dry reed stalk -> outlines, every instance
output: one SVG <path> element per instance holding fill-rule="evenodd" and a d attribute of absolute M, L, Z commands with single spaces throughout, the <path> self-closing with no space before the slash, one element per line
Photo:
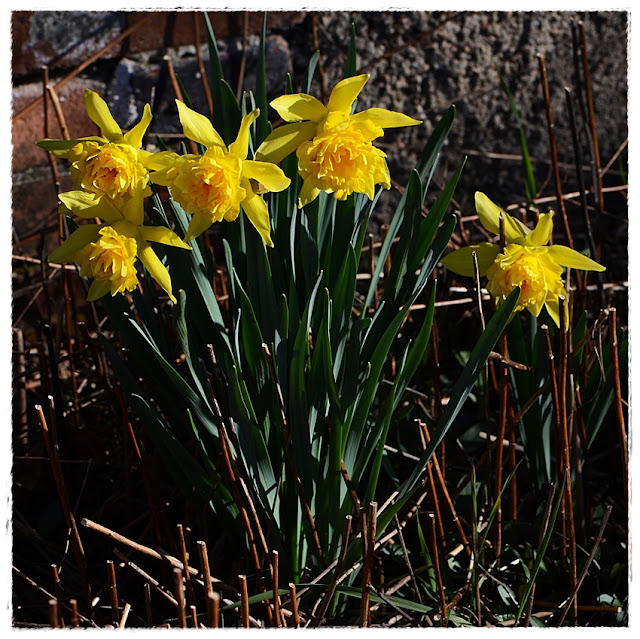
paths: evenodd
<path fill-rule="evenodd" d="M 241 627 L 246 628 L 250 628 L 249 611 L 249 606 L 247 584 L 247 580 L 245 575 L 239 575 L 238 579 L 240 586 L 241 612 L 241 616 L 240 623 Z"/>
<path fill-rule="evenodd" d="M 609 315 L 609 326 L 612 354 L 612 370 L 614 390 L 614 404 L 622 457 L 623 481 L 625 496 L 625 500 L 628 501 L 629 463 L 628 441 L 626 432 L 620 376 L 620 368 L 618 348 L 617 329 L 617 313 L 615 307 L 611 307 Z"/>
<path fill-rule="evenodd" d="M 69 532 L 82 587 L 84 592 L 87 609 L 91 609 L 91 590 L 87 574 L 87 563 L 83 547 L 73 514 L 70 507 L 69 498 L 64 480 L 56 442 L 48 425 L 41 406 L 36 404 L 36 409 L 39 419 L 47 452 L 49 458 L 56 487 L 66 525 Z"/>
<path fill-rule="evenodd" d="M 112 619 L 114 623 L 117 623 L 119 618 L 119 608 L 117 588 L 115 569 L 114 562 L 111 560 L 107 560 L 107 571 L 109 588 L 109 592 L 112 614 Z"/>
<path fill-rule="evenodd" d="M 565 493 L 567 508 L 567 521 L 569 537 L 570 563 L 570 583 L 572 588 L 576 588 L 577 580 L 577 546 L 575 530 L 571 471 L 571 453 L 567 419 L 567 400 L 566 395 L 568 378 L 568 345 L 567 328 L 568 316 L 566 298 L 560 297 L 559 311 L 560 317 L 560 356 L 559 403 L 560 423 L 562 431 L 563 470 L 566 474 L 566 486 Z M 575 598 L 573 604 L 572 620 L 575 624 L 577 616 L 577 598 Z"/>
<path fill-rule="evenodd" d="M 435 575 L 438 586 L 438 590 L 440 598 L 441 612 L 441 623 L 444 627 L 448 625 L 447 616 L 447 605 L 440 567 L 436 535 L 435 520 L 433 513 L 428 513 L 430 547 Z"/>
<path fill-rule="evenodd" d="M 409 574 L 414 592 L 419 603 L 422 605 L 423 601 L 415 574 L 409 556 L 408 551 L 397 515 L 394 515 L 394 521 L 403 552 L 404 559 L 409 571 Z"/>
<path fill-rule="evenodd" d="M 377 521 L 378 507 L 377 502 L 370 502 L 369 507 L 368 525 L 362 528 L 363 552 L 362 585 L 362 591 L 360 615 L 360 627 L 370 627 L 371 622 L 370 615 L 370 591 L 374 553 L 375 543 L 377 528 Z"/>
<path fill-rule="evenodd" d="M 446 485 L 440 466 L 436 457 L 432 457 L 433 465 L 439 485 L 448 507 L 453 521 L 457 529 L 464 547 L 467 555 L 471 555 L 471 550 L 470 545 L 459 518 L 450 494 Z M 420 422 L 425 437 L 428 443 L 430 440 L 430 435 L 426 424 Z"/>
<path fill-rule="evenodd" d="M 49 623 L 51 628 L 60 628 L 59 621 L 58 602 L 55 598 L 49 599 Z"/>
<path fill-rule="evenodd" d="M 196 599 L 191 576 L 191 571 L 189 570 L 188 557 L 184 532 L 184 528 L 182 524 L 177 525 L 179 546 L 182 563 L 185 569 L 184 572 L 184 577 L 187 596 L 188 601 L 192 604 L 195 604 Z"/>
<path fill-rule="evenodd" d="M 550 486 L 544 513 L 538 539 L 537 552 L 539 555 L 547 531 L 557 484 L 553 483 Z M 534 599 L 536 584 L 534 581 L 525 608 L 525 612 L 521 626 L 527 627 L 529 626 Z"/>
<path fill-rule="evenodd" d="M 602 213 L 604 204 L 603 199 L 603 188 L 601 164 L 596 123 L 594 101 L 587 51 L 586 37 L 583 20 L 578 20 L 578 26 L 580 41 L 580 56 L 582 61 L 585 93 L 587 101 L 588 119 L 591 135 L 590 135 L 593 154 L 593 160 L 595 165 L 596 187 L 596 200 L 600 213 Z"/>
<path fill-rule="evenodd" d="M 313 627 L 319 627 L 330 604 L 336 589 L 342 567 L 347 551 L 349 538 L 351 531 L 352 515 L 346 515 L 341 540 L 341 548 L 337 563 L 331 581 L 320 606 L 320 608 L 313 621 Z M 292 593 L 292 602 L 295 602 L 295 593 Z"/>
<path fill-rule="evenodd" d="M 72 628 L 78 628 L 80 627 L 79 623 L 79 619 L 78 608 L 76 599 L 70 599 L 69 602 L 71 610 L 71 615 L 70 619 Z"/>
<path fill-rule="evenodd" d="M 118 623 L 118 628 L 122 629 L 123 628 L 125 627 L 127 619 L 131 609 L 131 604 L 127 603 L 125 603 L 122 615 Z"/>
<path fill-rule="evenodd" d="M 601 541 L 612 510 L 612 505 L 608 505 L 599 530 L 590 553 L 583 567 L 579 578 L 568 600 L 561 605 L 563 611 L 557 625 L 560 627 L 564 621 L 568 612 L 569 612 L 572 602 L 574 602 L 577 596 L 577 593 L 583 582 L 587 574 L 589 568 L 594 558 Z"/>
<path fill-rule="evenodd" d="M 279 556 L 278 551 L 272 550 L 271 557 L 273 596 L 273 618 L 274 618 L 276 627 L 281 627 L 282 623 L 280 605 L 280 598 L 278 593 L 279 575 Z"/>
<path fill-rule="evenodd" d="M 568 220 L 564 199 L 562 193 L 562 185 L 559 168 L 556 136 L 555 135 L 555 125 L 552 110 L 548 82 L 545 60 L 543 54 L 537 54 L 539 67 L 547 120 L 549 140 L 551 155 L 551 161 L 556 197 L 557 207 L 561 215 L 568 244 L 570 248 L 573 248 L 573 240 Z"/>
<path fill-rule="evenodd" d="M 497 510 L 495 522 L 496 526 L 495 531 L 495 549 L 496 557 L 499 558 L 502 548 L 502 502 L 501 497 L 503 470 L 503 454 L 504 448 L 503 443 L 506 430 L 508 406 L 508 369 L 506 365 L 502 364 L 500 368 L 500 378 L 499 382 L 500 398 L 500 407 L 497 438 L 495 487 L 494 487 Z M 508 354 L 507 349 L 507 338 L 504 332 L 501 338 L 501 345 L 503 357 L 507 358 Z"/>
<path fill-rule="evenodd" d="M 195 12 L 193 13 L 194 21 L 194 35 L 196 56 L 198 68 L 200 75 L 204 94 L 207 102 L 210 118 L 211 120 L 213 117 L 213 108 L 211 90 L 207 80 L 208 76 L 202 57 L 200 45 L 200 28 L 199 13 Z"/>
<path fill-rule="evenodd" d="M 173 578 L 174 592 L 177 604 L 176 607 L 180 628 L 187 628 L 187 620 L 183 580 L 183 571 L 177 567 L 172 570 Z"/>
<path fill-rule="evenodd" d="M 293 615 L 294 625 L 295 629 L 300 627 L 300 618 L 299 616 L 298 605 L 296 587 L 294 583 L 289 583 L 290 598 L 291 606 L 291 610 Z"/>

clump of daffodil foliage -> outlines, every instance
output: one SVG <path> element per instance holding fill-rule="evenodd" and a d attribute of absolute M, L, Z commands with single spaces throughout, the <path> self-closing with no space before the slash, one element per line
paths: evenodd
<path fill-rule="evenodd" d="M 533 231 L 477 192 L 475 201 L 481 224 L 498 239 L 461 248 L 442 259 L 448 269 L 466 276 L 475 275 L 475 263 L 497 305 L 466 358 L 460 376 L 447 391 L 448 401 L 430 416 L 431 437 L 419 451 L 407 450 L 411 463 L 390 455 L 392 438 L 400 439 L 417 417 L 408 390 L 429 355 L 436 298 L 438 268 L 457 223 L 449 207 L 465 160 L 427 207 L 427 195 L 456 112 L 451 105 L 427 137 L 419 120 L 386 108 L 353 109 L 370 76 L 356 73 L 355 34 L 351 40 L 343 77 L 335 84 L 326 105 L 312 95 L 316 53 L 296 88 L 291 77 L 283 78 L 283 94 L 267 104 L 263 23 L 256 88 L 237 99 L 222 74 L 214 33 L 207 18 L 213 110 L 209 117 L 193 109 L 187 95 L 175 104 L 184 139 L 179 150 L 146 151 L 142 142 L 153 118 L 148 104 L 139 123 L 124 134 L 101 97 L 87 89 L 85 109 L 102 134 L 71 140 L 41 140 L 38 145 L 68 163 L 74 189 L 60 195 L 60 212 L 69 221 L 70 235 L 49 257 L 49 261 L 77 263 L 80 275 L 91 280 L 87 300 L 100 300 L 126 348 L 120 350 L 106 337 L 102 342 L 116 379 L 179 487 L 215 530 L 225 528 L 229 553 L 255 576 L 255 590 L 268 600 L 270 550 L 279 551 L 281 580 L 302 584 L 327 575 L 340 560 L 345 578 L 324 609 L 337 616 L 346 610 L 362 575 L 363 540 L 371 531 L 359 527 L 370 504 L 383 504 L 376 521 L 374 543 L 385 535 L 425 481 L 424 472 L 476 384 L 503 332 L 521 330 L 513 315 L 525 309 L 537 318 L 544 307 L 558 326 L 560 299 L 566 297 L 562 267 L 602 271 L 600 264 L 564 246 L 551 243 L 553 213 L 542 214 Z M 369 219 L 392 182 L 385 153 L 375 145 L 389 128 L 416 127 L 426 142 L 389 221 L 389 232 L 374 253 L 368 278 L 359 278 Z M 411 604 L 422 616 L 437 612 L 440 600 L 430 571 L 428 601 Z M 222 221 L 222 251 L 209 253 L 208 234 L 212 225 Z M 352 534 L 343 547 L 343 530 L 354 514 Z M 539 462 L 550 479 L 547 449 Z M 214 282 L 224 277 L 224 300 Z"/>

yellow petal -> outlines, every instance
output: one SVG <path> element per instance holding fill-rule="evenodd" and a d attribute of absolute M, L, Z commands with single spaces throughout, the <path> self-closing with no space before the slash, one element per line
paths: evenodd
<path fill-rule="evenodd" d="M 124 203 L 122 210 L 122 214 L 127 221 L 136 226 L 138 226 L 142 224 L 144 220 L 144 192 L 142 188 L 138 188 L 135 194 Z"/>
<path fill-rule="evenodd" d="M 191 218 L 187 232 L 184 239 L 185 242 L 189 242 L 199 236 L 209 228 L 212 223 L 211 219 L 203 215 L 195 214 Z"/>
<path fill-rule="evenodd" d="M 556 326 L 560 327 L 560 322 L 559 297 L 548 297 L 545 302 L 545 306 L 550 316 L 556 325 Z M 566 327 L 568 330 L 568 325 Z"/>
<path fill-rule="evenodd" d="M 578 252 L 568 247 L 561 245 L 552 245 L 547 248 L 548 253 L 558 265 L 566 267 L 583 270 L 589 270 L 601 272 L 606 270 L 606 268 L 593 260 Z"/>
<path fill-rule="evenodd" d="M 297 122 L 278 127 L 271 132 L 257 150 L 255 156 L 255 160 L 277 164 L 291 153 L 296 151 L 300 144 L 313 138 L 317 130 L 317 124 L 314 122 Z"/>
<path fill-rule="evenodd" d="M 298 94 L 283 95 L 269 103 L 286 122 L 294 122 L 307 120 L 311 121 L 318 122 L 327 114 L 327 108 L 318 100 L 314 97 L 303 93 L 296 93 Z"/>
<path fill-rule="evenodd" d="M 551 237 L 553 229 L 553 211 L 545 214 L 541 214 L 537 224 L 533 231 L 532 231 L 526 236 L 525 245 L 530 246 L 545 246 L 549 241 Z"/>
<path fill-rule="evenodd" d="M 99 238 L 100 234 L 99 232 L 103 225 L 99 224 L 86 224 L 79 227 L 69 235 L 62 245 L 52 251 L 47 260 L 53 263 L 62 263 L 72 261 L 75 254 L 89 243 L 94 242 Z"/>
<path fill-rule="evenodd" d="M 504 219 L 505 239 L 507 243 L 522 241 L 528 230 L 521 222 L 507 213 L 491 201 L 487 196 L 480 192 L 475 192 L 475 198 L 476 210 L 479 216 L 482 226 L 489 232 L 499 236 L 500 234 L 500 214 Z"/>
<path fill-rule="evenodd" d="M 351 120 L 358 122 L 366 120 L 373 123 L 376 127 L 383 128 L 394 128 L 421 124 L 421 121 L 412 118 L 401 113 L 379 108 L 371 108 L 351 116 Z"/>
<path fill-rule="evenodd" d="M 164 169 L 173 165 L 176 159 L 180 157 L 177 153 L 170 151 L 163 151 L 154 153 L 142 150 L 138 151 L 138 158 L 145 168 L 151 171 L 156 171 Z"/>
<path fill-rule="evenodd" d="M 487 269 L 493 264 L 500 251 L 499 245 L 488 243 L 481 243 L 474 245 L 466 246 L 452 252 L 447 255 L 441 260 L 443 265 L 448 269 L 455 273 L 465 276 L 471 277 L 475 276 L 475 268 L 472 254 L 475 252 L 477 257 L 479 274 L 482 276 L 486 274 Z"/>
<path fill-rule="evenodd" d="M 300 190 L 298 202 L 298 207 L 302 208 L 317 198 L 321 191 L 318 188 L 314 187 L 310 180 L 311 179 L 305 179 Z"/>
<path fill-rule="evenodd" d="M 125 142 L 137 149 L 141 148 L 144 135 L 152 119 L 151 109 L 149 104 L 146 104 L 143 111 L 143 115 L 139 123 L 134 126 L 129 132 L 124 135 Z"/>
<path fill-rule="evenodd" d="M 229 152 L 235 154 L 239 159 L 243 160 L 247 157 L 249 145 L 250 129 L 251 124 L 259 117 L 260 109 L 255 109 L 250 113 L 243 117 L 240 125 L 238 134 L 235 141 L 229 146 Z"/>
<path fill-rule="evenodd" d="M 176 100 L 180 120 L 186 137 L 203 145 L 208 148 L 211 146 L 220 146 L 225 147 L 224 142 L 220 136 L 215 130 L 210 120 L 206 117 L 198 113 L 186 106 L 183 102 Z"/>
<path fill-rule="evenodd" d="M 270 235 L 270 220 L 267 206 L 263 199 L 252 191 L 249 184 L 243 184 L 247 194 L 241 205 L 247 217 L 258 232 L 267 246 L 273 247 L 273 242 Z"/>
<path fill-rule="evenodd" d="M 279 192 L 285 189 L 289 186 L 291 181 L 277 165 L 267 162 L 245 160 L 242 164 L 242 173 L 244 177 L 258 181 L 262 185 L 269 191 L 274 192 Z"/>
<path fill-rule="evenodd" d="M 341 111 L 346 113 L 350 113 L 353 103 L 370 77 L 367 73 L 362 75 L 350 77 L 338 82 L 332 91 L 327 106 L 328 111 Z"/>
<path fill-rule="evenodd" d="M 141 240 L 138 245 L 138 256 L 147 270 L 150 276 L 166 291 L 172 301 L 176 304 L 176 300 L 172 293 L 172 286 L 169 274 L 166 268 L 150 246 L 146 241 Z"/>
<path fill-rule="evenodd" d="M 103 136 L 110 141 L 122 140 L 122 130 L 113 117 L 105 101 L 96 93 L 86 88 L 84 95 L 85 104 L 87 112 L 90 118 L 100 129 Z"/>
<path fill-rule="evenodd" d="M 84 219 L 92 219 L 98 217 L 107 222 L 112 223 L 118 220 L 122 219 L 122 214 L 105 198 L 101 198 L 95 194 L 76 190 L 60 194 L 59 199 L 68 211 Z"/>
<path fill-rule="evenodd" d="M 138 230 L 139 237 L 146 241 L 150 241 L 186 249 L 191 250 L 191 247 L 187 244 L 174 232 L 166 227 L 143 226 Z"/>

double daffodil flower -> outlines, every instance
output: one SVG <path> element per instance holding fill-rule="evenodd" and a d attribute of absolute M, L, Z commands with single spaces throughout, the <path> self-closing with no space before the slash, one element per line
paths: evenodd
<path fill-rule="evenodd" d="M 109 199 L 100 197 L 93 193 L 73 191 L 60 195 L 61 213 L 74 214 L 81 218 L 88 219 L 100 218 L 105 222 L 83 224 L 70 234 L 63 244 L 50 253 L 49 261 L 54 263 L 75 262 L 80 266 L 80 274 L 94 279 L 88 291 L 88 300 L 93 301 L 108 293 L 114 295 L 135 289 L 139 284 L 135 262 L 138 257 L 151 276 L 165 291 L 175 304 L 170 275 L 148 242 L 154 242 L 191 250 L 189 246 L 167 227 L 144 226 L 143 194 L 140 188 L 120 209 Z"/>
<path fill-rule="evenodd" d="M 90 119 L 100 128 L 101 136 L 91 136 L 70 140 L 45 139 L 35 143 L 55 156 L 70 161 L 70 174 L 74 180 L 74 188 L 122 203 L 142 188 L 146 188 L 148 181 L 148 172 L 145 162 L 152 154 L 141 149 L 143 137 L 152 119 L 150 105 L 145 105 L 142 118 L 131 130 L 124 134 L 112 115 L 105 101 L 96 93 L 88 89 L 84 93 L 85 106 Z M 145 195 L 151 193 L 145 190 Z"/>
<path fill-rule="evenodd" d="M 288 124 L 275 128 L 256 151 L 256 159 L 277 164 L 294 151 L 297 155 L 299 172 L 303 180 L 298 203 L 300 208 L 314 200 L 323 191 L 333 194 L 336 199 L 343 200 L 352 192 L 363 193 L 373 200 L 375 184 L 380 184 L 386 189 L 390 188 L 390 177 L 385 153 L 371 144 L 373 140 L 384 135 L 384 129 L 416 125 L 421 122 L 400 113 L 379 108 L 371 108 L 352 115 L 354 102 L 369 78 L 367 73 L 342 80 L 334 87 L 326 106 L 313 96 L 302 93 L 281 96 L 269 103 Z"/>
<path fill-rule="evenodd" d="M 170 152 L 159 153 L 148 164 L 154 170 L 150 178 L 152 182 L 169 187 L 173 198 L 188 213 L 192 215 L 185 241 L 189 241 L 202 233 L 213 223 L 221 220 L 232 221 L 236 219 L 241 207 L 266 244 L 273 247 L 270 232 L 270 219 L 266 203 L 256 190 L 279 192 L 288 187 L 290 182 L 281 169 L 273 164 L 248 159 L 250 127 L 260 113 L 258 108 L 243 117 L 236 140 L 227 147 L 208 118 L 194 111 L 180 101 L 176 101 L 183 130 L 186 137 L 207 147 L 203 155 L 191 154 L 180 155 Z"/>
<path fill-rule="evenodd" d="M 501 209 L 482 193 L 476 191 L 475 198 L 476 209 L 482 226 L 491 233 L 500 236 L 501 230 L 500 218 L 504 219 L 504 249 L 495 243 L 485 242 L 461 248 L 442 258 L 443 265 L 450 270 L 463 276 L 475 276 L 473 253 L 477 256 L 479 275 L 488 277 L 487 289 L 499 306 L 515 287 L 521 287 L 520 297 L 514 312 L 526 309 L 537 317 L 544 306 L 556 325 L 560 326 L 559 307 L 559 297 L 567 297 L 562 278 L 563 267 L 592 271 L 604 271 L 605 267 L 571 248 L 560 245 L 549 245 L 553 228 L 553 212 L 540 215 L 535 229 L 531 230 L 518 220 Z"/>

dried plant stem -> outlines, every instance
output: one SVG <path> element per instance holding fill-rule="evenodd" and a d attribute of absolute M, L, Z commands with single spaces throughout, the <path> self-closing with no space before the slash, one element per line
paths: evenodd
<path fill-rule="evenodd" d="M 561 626 L 565 619 L 568 612 L 571 608 L 571 604 L 575 601 L 578 591 L 586 577 L 589 568 L 594 558 L 601 541 L 612 510 L 612 506 L 608 505 L 597 536 L 590 553 L 583 567 L 579 578 L 568 600 L 560 606 L 564 608 L 557 625 Z"/>
<path fill-rule="evenodd" d="M 361 604 L 361 614 L 360 623 L 361 627 L 370 627 L 371 623 L 370 600 L 370 596 L 369 586 L 371 586 L 372 572 L 373 563 L 377 530 L 377 526 L 378 506 L 377 502 L 370 502 L 369 507 L 368 527 L 366 533 L 366 550 L 364 555 L 363 574 L 363 588 Z M 364 536 L 364 529 L 362 535 Z"/>
<path fill-rule="evenodd" d="M 430 536 L 430 548 L 436 580 L 437 581 L 441 607 L 441 624 L 446 627 L 447 624 L 447 605 L 440 567 L 439 560 L 439 554 L 436 539 L 435 518 L 433 513 L 428 513 L 429 528 Z"/>
<path fill-rule="evenodd" d="M 432 458 L 434 468 L 439 485 L 448 507 L 454 523 L 457 529 L 466 552 L 469 557 L 472 553 L 470 545 L 459 518 L 451 497 L 448 490 L 439 464 L 437 459 L 434 455 Z M 423 432 L 428 444 L 430 440 L 430 435 L 427 426 L 421 422 Z"/>
<path fill-rule="evenodd" d="M 59 620 L 58 603 L 57 599 L 53 598 L 49 600 L 49 621 L 51 628 L 60 628 Z"/>
<path fill-rule="evenodd" d="M 183 524 L 178 524 L 177 527 L 180 553 L 182 562 L 185 569 L 184 572 L 184 578 L 188 601 L 193 604 L 196 600 L 192 582 L 188 562 L 188 554 L 185 540 Z"/>
<path fill-rule="evenodd" d="M 177 602 L 176 608 L 178 616 L 179 624 L 181 628 L 187 628 L 187 620 L 183 581 L 183 571 L 179 568 L 173 568 L 174 588 L 175 597 Z"/>
<path fill-rule="evenodd" d="M 211 91 L 208 80 L 208 75 L 202 57 L 200 43 L 200 15 L 198 12 L 194 12 L 193 16 L 195 47 L 197 63 L 203 89 L 207 103 L 210 116 L 213 120 L 213 108 Z"/>
<path fill-rule="evenodd" d="M 58 494 L 66 525 L 69 531 L 82 586 L 85 596 L 85 602 L 88 610 L 91 606 L 91 588 L 88 580 L 86 559 L 83 547 L 73 514 L 70 507 L 69 499 L 64 480 L 57 448 L 57 443 L 48 425 L 41 406 L 35 406 L 39 419 Z"/>
<path fill-rule="evenodd" d="M 568 337 L 567 324 L 568 320 L 567 303 L 566 298 L 560 297 L 559 311 L 560 319 L 560 345 L 559 410 L 562 433 L 563 470 L 566 474 L 566 486 L 564 496 L 566 500 L 567 519 L 569 538 L 570 562 L 570 582 L 573 589 L 577 585 L 577 548 L 574 515 L 571 470 L 571 452 L 567 418 L 567 399 L 566 395 L 568 378 Z M 577 599 L 574 599 L 572 618 L 575 624 L 577 614 Z"/>
<path fill-rule="evenodd" d="M 496 448 L 496 468 L 494 492 L 497 505 L 497 510 L 495 524 L 495 556 L 499 558 L 502 547 L 502 505 L 500 496 L 502 487 L 503 467 L 503 453 L 504 447 L 502 443 L 504 440 L 506 430 L 508 403 L 508 368 L 503 363 L 500 369 L 500 378 L 499 382 L 500 394 L 500 408 L 497 437 L 498 445 Z M 501 340 L 503 357 L 507 358 L 507 341 L 506 334 L 503 333 Z"/>
<path fill-rule="evenodd" d="M 557 206 L 562 218 L 565 232 L 569 246 L 573 249 L 573 240 L 569 224 L 562 192 L 562 186 L 559 168 L 555 127 L 552 110 L 544 55 L 538 54 L 538 59 L 547 119 L 548 131 L 551 155 L 551 160 Z"/>
<path fill-rule="evenodd" d="M 407 548 L 397 515 L 394 515 L 394 521 L 403 552 L 404 559 L 409 571 L 413 589 L 418 600 L 422 605 L 423 601 L 418 584 L 409 556 Z"/>
<path fill-rule="evenodd" d="M 230 479 L 232 492 L 237 506 L 238 506 L 245 528 L 250 548 L 250 552 L 256 573 L 257 584 L 260 590 L 264 592 L 266 591 L 261 575 L 261 565 L 258 556 L 257 548 L 254 534 L 244 502 L 240 493 L 239 483 L 239 478 L 234 469 L 228 438 L 227 430 L 219 407 L 215 398 L 213 401 L 214 411 L 220 435 L 220 442 L 225 468 Z"/>
<path fill-rule="evenodd" d="M 131 609 L 131 604 L 127 603 L 125 603 L 122 615 L 118 623 L 118 628 L 122 628 L 121 629 L 125 627 L 128 616 Z"/>
<path fill-rule="evenodd" d="M 539 554 L 547 531 L 557 484 L 553 483 L 549 486 L 549 491 L 538 540 L 537 553 Z M 534 581 L 531 589 L 525 610 L 525 613 L 522 624 L 525 628 L 529 626 L 534 598 L 536 585 Z"/>
<path fill-rule="evenodd" d="M 444 547 L 446 543 L 443 524 L 439 506 L 438 498 L 433 471 L 433 461 L 438 459 L 434 453 L 433 458 L 428 461 L 426 466 L 427 478 L 431 500 L 436 520 L 436 525 L 441 546 Z M 420 430 L 423 448 L 425 451 L 428 444 L 429 438 L 428 432 L 425 434 L 427 430 L 427 425 L 419 420 L 416 420 Z"/>
<path fill-rule="evenodd" d="M 584 83 L 587 104 L 591 143 L 593 152 L 593 160 L 595 165 L 596 189 L 596 198 L 600 213 L 603 211 L 603 189 L 601 164 L 596 123 L 594 102 L 590 71 L 588 60 L 586 38 L 584 24 L 581 20 L 577 22 L 580 38 L 580 43 L 581 57 L 583 69 Z"/>
<path fill-rule="evenodd" d="M 623 482 L 625 494 L 625 500 L 628 500 L 629 464 L 629 459 L 628 444 L 625 423 L 620 375 L 620 370 L 617 335 L 617 312 L 615 307 L 611 307 L 609 314 L 609 327 L 611 340 L 612 356 L 612 368 L 614 391 L 614 401 L 616 418 L 620 440 L 622 458 L 623 478 Z"/>
<path fill-rule="evenodd" d="M 241 627 L 246 628 L 250 628 L 249 611 L 248 593 L 247 586 L 247 580 L 245 575 L 239 575 L 238 579 L 240 586 L 241 612 Z"/>
<path fill-rule="evenodd" d="M 107 571 L 108 575 L 109 591 L 112 613 L 112 618 L 115 624 L 117 623 L 119 618 L 119 608 L 117 586 L 114 562 L 111 560 L 107 560 Z"/>
<path fill-rule="evenodd" d="M 76 599 L 70 599 L 69 602 L 71 610 L 71 615 L 70 619 L 72 628 L 78 628 L 80 627 L 79 623 L 79 619 L 78 608 Z"/>
<path fill-rule="evenodd" d="M 220 595 L 215 592 L 211 592 L 207 594 L 207 606 L 208 616 L 210 619 L 210 627 L 215 628 L 219 628 L 220 622 Z"/>
<path fill-rule="evenodd" d="M 292 614 L 293 614 L 294 626 L 295 628 L 299 628 L 300 624 L 300 620 L 298 608 L 298 603 L 297 598 L 296 587 L 294 583 L 289 583 L 290 598 Z"/>
<path fill-rule="evenodd" d="M 273 593 L 273 615 L 276 627 L 281 627 L 282 623 L 280 604 L 280 598 L 278 593 L 279 575 L 279 555 L 277 551 L 273 550 L 271 553 L 271 557 Z"/>
<path fill-rule="evenodd" d="M 327 611 L 335 592 L 342 567 L 347 552 L 349 537 L 351 532 L 352 516 L 347 514 L 344 523 L 341 542 L 341 548 L 337 563 L 331 581 L 323 599 L 319 609 L 313 621 L 313 627 L 319 627 Z M 292 602 L 296 601 L 294 592 L 291 596 Z"/>
<path fill-rule="evenodd" d="M 201 573 L 205 588 L 207 605 L 208 625 L 210 627 L 216 627 L 213 611 L 213 589 L 211 581 L 210 569 L 207 546 L 204 541 L 198 541 L 197 544 L 200 559 Z"/>

